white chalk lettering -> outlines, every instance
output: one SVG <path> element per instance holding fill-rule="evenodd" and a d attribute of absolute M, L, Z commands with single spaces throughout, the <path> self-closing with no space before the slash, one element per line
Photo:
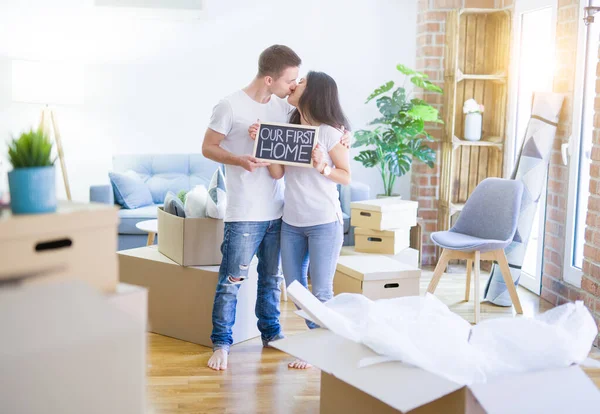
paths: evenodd
<path fill-rule="evenodd" d="M 259 145 L 260 150 L 260 154 L 257 158 L 270 158 L 270 157 L 273 152 L 273 146 L 274 144 L 269 142 L 265 140 L 266 141 L 261 141 L 261 145 Z"/>
<path fill-rule="evenodd" d="M 275 159 L 282 159 L 285 157 L 286 149 L 284 144 L 282 143 L 276 143 L 274 148 L 273 149 L 273 155 Z M 280 149 L 280 153 L 278 155 L 278 149 Z"/>
<path fill-rule="evenodd" d="M 290 160 L 296 161 L 298 156 L 299 148 L 300 147 L 288 144 L 286 146 L 286 150 L 287 154 L 285 158 L 289 160 L 292 159 Z M 291 155 L 292 157 L 289 156 Z"/>
<path fill-rule="evenodd" d="M 300 145 L 299 148 L 299 153 L 297 159 L 298 162 L 302 162 L 306 163 L 310 162 L 311 158 L 311 154 L 312 146 L 310 145 Z"/>
<path fill-rule="evenodd" d="M 283 133 L 284 132 L 280 129 L 277 129 L 275 132 L 275 140 L 277 141 L 284 142 L 282 137 Z"/>
<path fill-rule="evenodd" d="M 294 139 L 294 137 L 295 131 L 288 129 L 286 132 L 286 142 L 290 143 L 289 142 Z"/>
<path fill-rule="evenodd" d="M 271 133 L 271 132 L 268 128 L 264 128 L 264 127 L 260 129 L 260 137 L 261 139 L 266 140 L 270 139 Z"/>

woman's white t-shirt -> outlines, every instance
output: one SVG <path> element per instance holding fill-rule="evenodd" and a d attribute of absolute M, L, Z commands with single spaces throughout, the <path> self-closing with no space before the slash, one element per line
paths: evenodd
<path fill-rule="evenodd" d="M 335 182 L 319 173 L 315 168 L 298 167 L 285 165 L 285 187 L 284 198 L 283 221 L 290 225 L 298 227 L 307 227 L 330 223 L 336 221 L 343 222 L 338 190 Z M 339 143 L 343 134 L 342 132 L 328 125 L 320 125 L 318 135 L 318 141 L 324 154 L 324 160 L 331 168 L 335 167 L 329 154 L 333 147 Z"/>

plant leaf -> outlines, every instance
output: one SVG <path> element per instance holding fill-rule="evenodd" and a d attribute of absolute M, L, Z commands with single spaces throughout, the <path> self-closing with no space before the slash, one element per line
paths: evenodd
<path fill-rule="evenodd" d="M 365 104 L 372 100 L 374 98 L 382 94 L 387 92 L 392 89 L 394 85 L 394 81 L 390 81 L 376 89 L 375 90 L 367 99 L 365 102 Z"/>
<path fill-rule="evenodd" d="M 421 120 L 427 122 L 435 122 L 439 120 L 438 114 L 439 116 L 438 110 L 433 107 L 429 105 L 414 105 L 408 112 L 410 116 L 416 119 Z"/>
<path fill-rule="evenodd" d="M 361 162 L 365 167 L 370 168 L 377 166 L 380 162 L 380 158 L 376 150 L 362 150 L 354 159 L 357 161 Z"/>
<path fill-rule="evenodd" d="M 398 64 L 396 67 L 396 69 L 405 75 L 409 76 L 411 75 L 415 75 L 417 72 L 413 70 L 402 64 Z"/>
<path fill-rule="evenodd" d="M 377 106 L 382 115 L 386 117 L 390 117 L 395 115 L 401 110 L 401 106 L 396 103 L 393 99 L 388 96 L 384 96 L 377 99 Z"/>

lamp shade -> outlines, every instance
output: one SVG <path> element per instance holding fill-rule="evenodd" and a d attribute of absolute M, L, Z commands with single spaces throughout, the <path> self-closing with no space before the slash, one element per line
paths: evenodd
<path fill-rule="evenodd" d="M 66 105 L 73 105 L 82 104 L 84 99 L 84 81 L 83 66 L 79 64 L 18 60 L 12 60 L 12 101 L 17 102 Z"/>

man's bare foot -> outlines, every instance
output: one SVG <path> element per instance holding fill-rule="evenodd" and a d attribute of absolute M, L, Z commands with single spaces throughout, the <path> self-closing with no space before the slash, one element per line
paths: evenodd
<path fill-rule="evenodd" d="M 214 370 L 227 370 L 228 354 L 225 349 L 217 349 L 210 358 L 208 362 L 208 367 Z"/>
<path fill-rule="evenodd" d="M 299 359 L 296 359 L 296 360 L 288 364 L 289 369 L 290 368 L 297 369 L 307 369 L 312 367 L 313 366 L 308 363 Z"/>

